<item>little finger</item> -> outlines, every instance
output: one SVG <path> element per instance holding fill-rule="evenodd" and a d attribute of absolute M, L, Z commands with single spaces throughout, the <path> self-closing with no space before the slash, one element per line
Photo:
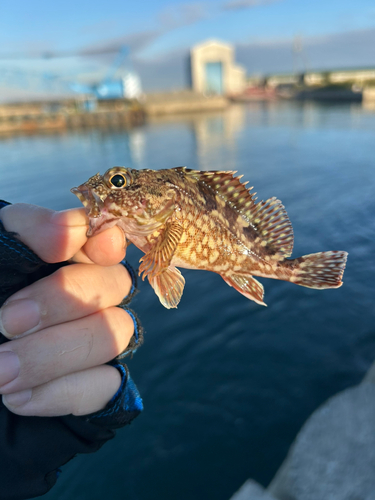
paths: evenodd
<path fill-rule="evenodd" d="M 108 365 L 102 365 L 96 367 L 69 374 L 34 388 L 28 389 L 3 396 L 3 403 L 10 411 L 18 415 L 52 417 L 70 414 L 79 416 L 96 412 L 104 408 L 120 387 L 121 377 L 117 369 Z"/>

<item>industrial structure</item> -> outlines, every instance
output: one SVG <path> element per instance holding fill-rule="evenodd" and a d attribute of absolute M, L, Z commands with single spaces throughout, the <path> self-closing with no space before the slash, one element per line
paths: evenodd
<path fill-rule="evenodd" d="M 209 40 L 195 46 L 191 50 L 190 58 L 191 64 L 191 78 L 192 88 L 195 92 L 202 93 L 206 95 L 235 95 L 241 93 L 246 87 L 246 70 L 242 66 L 235 64 L 234 55 L 234 48 L 231 44 L 225 43 L 215 40 Z"/>
<path fill-rule="evenodd" d="M 58 58 L 67 57 L 58 53 L 46 56 L 32 57 L 38 60 L 39 66 L 42 61 L 46 64 L 43 71 L 30 70 L 30 65 L 26 64 L 24 68 L 19 63 L 12 67 L 2 61 L 0 69 L 0 84 L 10 88 L 17 88 L 42 93 L 44 100 L 49 95 L 52 100 L 57 94 L 61 98 L 70 98 L 76 95 L 87 100 L 88 103 L 94 103 L 98 100 L 119 99 L 138 99 L 142 94 L 141 80 L 132 67 L 128 46 L 121 46 L 117 52 L 112 63 L 108 68 L 104 76 L 88 80 L 82 71 L 74 77 L 66 77 L 63 73 L 47 71 L 49 61 Z M 27 57 L 15 57 L 25 63 L 30 62 Z M 80 56 L 79 52 L 70 54 L 70 56 Z M 87 110 L 91 109 L 89 105 Z"/>
<path fill-rule="evenodd" d="M 303 84 L 307 86 L 331 85 L 356 85 L 361 88 L 375 85 L 375 67 L 363 68 L 343 69 L 316 71 L 310 71 L 302 73 L 278 74 L 271 75 L 264 78 L 269 86 L 275 87 L 279 85 L 292 84 Z M 260 77 L 250 77 L 248 80 L 250 84 L 255 82 Z"/>

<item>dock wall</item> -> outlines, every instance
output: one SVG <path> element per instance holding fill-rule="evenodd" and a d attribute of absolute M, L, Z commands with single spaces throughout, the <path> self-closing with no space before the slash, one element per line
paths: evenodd
<path fill-rule="evenodd" d="M 94 102 L 94 109 L 89 109 L 90 102 L 74 101 L 27 103 L 0 105 L 0 134 L 27 133 L 62 131 L 70 129 L 91 128 L 116 128 L 123 127 L 128 128 L 143 124 L 147 116 L 168 115 L 195 112 L 220 110 L 226 108 L 230 102 L 223 96 L 208 96 L 190 91 L 179 91 L 166 93 L 148 94 L 141 102 L 135 101 L 130 102 L 123 99 Z"/>
<path fill-rule="evenodd" d="M 202 94 L 190 91 L 181 91 L 177 92 L 152 94 L 147 95 L 143 103 L 143 107 L 146 114 L 152 116 L 158 115 L 175 114 L 195 112 L 219 110 L 226 108 L 228 106 L 229 102 L 227 98 L 219 95 L 215 96 L 206 96 Z"/>
<path fill-rule="evenodd" d="M 144 123 L 145 115 L 143 108 L 139 106 L 130 106 L 117 103 L 100 107 L 94 111 L 87 111 L 81 110 L 77 107 L 77 103 L 67 102 L 61 102 L 59 103 L 28 103 L 12 105 L 4 105 L 0 106 L 0 134 L 27 133 L 62 131 L 70 129 L 87 128 L 95 127 L 112 128 L 124 127 L 128 128 Z"/>

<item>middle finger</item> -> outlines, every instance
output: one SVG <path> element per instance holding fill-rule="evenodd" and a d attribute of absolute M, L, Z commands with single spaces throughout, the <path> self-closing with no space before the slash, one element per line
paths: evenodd
<path fill-rule="evenodd" d="M 39 331 L 48 327 L 83 317 L 105 308 L 119 304 L 123 298 L 128 294 L 131 286 L 131 281 L 128 271 L 120 264 L 108 267 L 104 267 L 92 264 L 74 264 L 61 268 L 51 275 L 38 281 L 14 294 L 0 310 L 0 330 L 8 338 L 13 338 L 22 335 Z"/>

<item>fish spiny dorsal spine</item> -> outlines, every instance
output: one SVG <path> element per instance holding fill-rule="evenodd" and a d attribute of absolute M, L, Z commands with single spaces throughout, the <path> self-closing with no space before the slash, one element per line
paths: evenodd
<path fill-rule="evenodd" d="M 211 189 L 214 195 L 219 197 L 228 206 L 237 212 L 256 232 L 260 245 L 272 248 L 280 260 L 291 255 L 294 241 L 292 226 L 282 203 L 275 198 L 271 198 L 266 201 L 261 201 L 256 204 L 256 192 L 251 193 L 253 187 L 247 188 L 247 183 L 241 183 L 242 175 L 234 178 L 235 171 L 217 171 L 205 172 L 183 169 L 182 171 L 186 176 L 191 177 Z"/>

